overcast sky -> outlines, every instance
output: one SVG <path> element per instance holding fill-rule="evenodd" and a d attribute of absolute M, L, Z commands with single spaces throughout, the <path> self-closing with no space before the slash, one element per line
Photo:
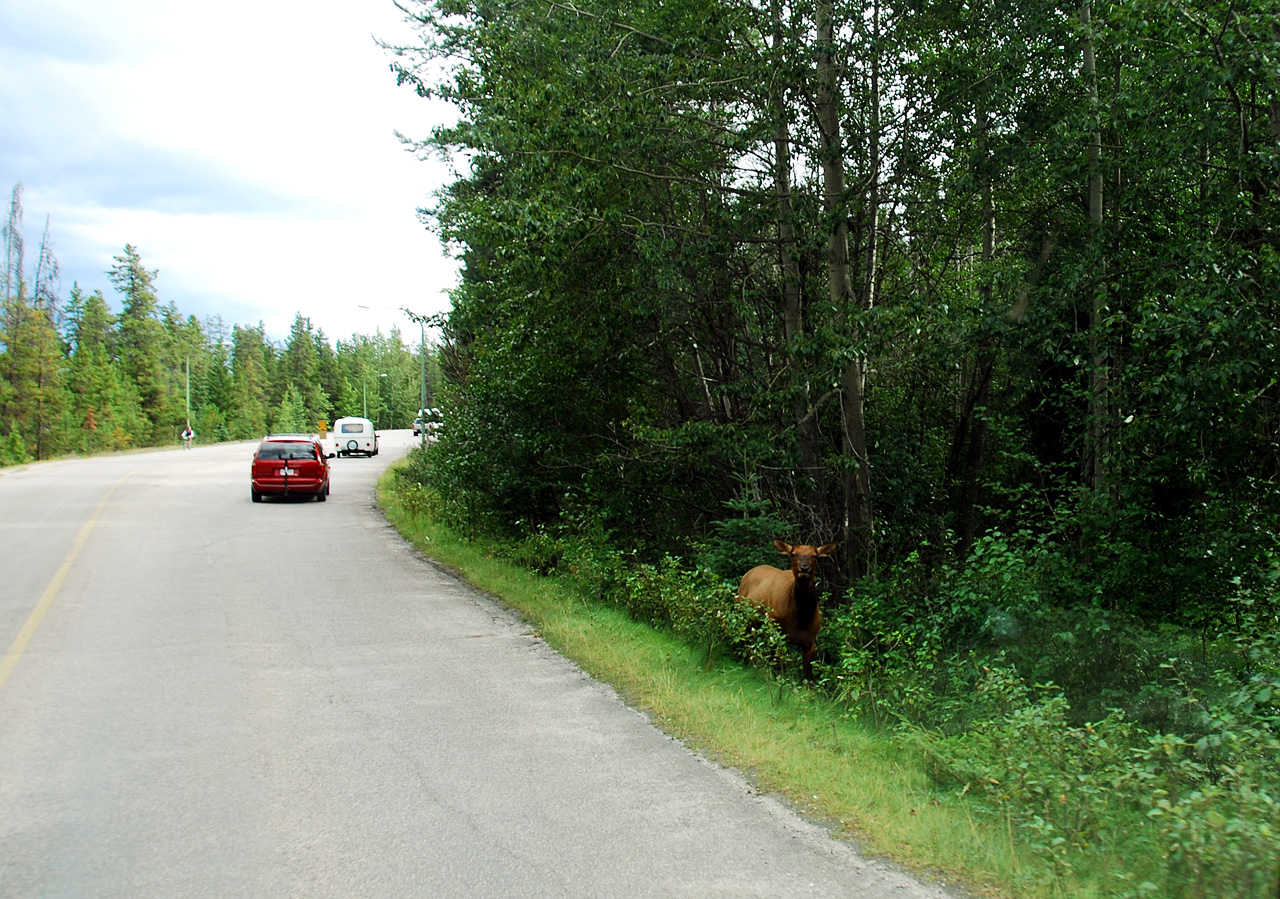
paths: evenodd
<path fill-rule="evenodd" d="M 6 216 L 13 184 L 22 182 L 27 276 L 31 280 L 47 215 L 65 297 L 75 281 L 87 292 L 100 289 L 117 310 L 120 304 L 105 273 L 127 243 L 136 246 L 147 269 L 156 269 L 159 301 L 175 303 L 182 315 L 219 316 L 228 324 L 264 325 L 273 339 L 285 337 L 298 311 L 333 340 L 400 326 L 414 342 L 419 329 L 395 310 L 403 306 L 425 314 L 445 311 L 458 268 L 415 212 L 450 175 L 443 163 L 419 161 L 398 142 L 395 131 L 422 138 L 450 112 L 396 86 L 387 57 L 373 39 L 410 40 L 413 34 L 391 0 L 21 0 L 0 0 L 0 186 Z"/>

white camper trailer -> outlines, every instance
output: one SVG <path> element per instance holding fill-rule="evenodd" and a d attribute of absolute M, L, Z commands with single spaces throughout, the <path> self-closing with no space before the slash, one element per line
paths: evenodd
<path fill-rule="evenodd" d="M 344 417 L 335 421 L 326 439 L 326 452 L 329 457 L 355 455 L 376 456 L 379 452 L 377 435 L 373 424 L 369 419 L 358 417 Z"/>

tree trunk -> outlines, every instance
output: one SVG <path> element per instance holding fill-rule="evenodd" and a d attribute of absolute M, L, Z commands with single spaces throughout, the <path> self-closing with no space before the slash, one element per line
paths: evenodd
<path fill-rule="evenodd" d="M 829 296 L 838 314 L 837 327 L 851 328 L 850 343 L 859 344 L 859 322 L 849 323 L 848 314 L 858 301 L 853 296 L 850 274 L 848 223 L 845 196 L 844 148 L 840 120 L 840 83 L 835 57 L 835 27 L 831 0 L 821 0 L 817 6 L 818 82 L 817 114 L 822 143 L 822 167 L 825 210 L 829 224 L 827 263 Z M 872 514 L 865 417 L 866 357 L 856 356 L 843 370 L 840 381 L 843 454 L 854 463 L 845 468 L 842 530 L 843 557 L 850 561 L 848 572 L 855 578 L 868 572 L 871 544 Z M 864 282 L 863 309 L 872 301 L 871 286 L 876 282 L 873 263 Z M 875 263 L 874 238 L 870 243 L 868 261 Z M 873 95 L 877 86 L 878 71 L 873 67 Z M 878 125 L 878 116 L 873 116 L 873 142 Z M 878 108 L 878 95 L 871 99 L 873 109 Z M 872 158 L 873 172 L 879 161 Z M 874 231 L 875 212 L 871 216 Z"/>
<path fill-rule="evenodd" d="M 1097 492 L 1106 487 L 1110 404 L 1109 354 L 1104 331 L 1106 302 L 1105 283 L 1099 271 L 1098 283 L 1091 296 L 1089 310 L 1089 348 L 1090 352 L 1088 437 L 1084 473 L 1085 485 Z M 1101 142 L 1095 50 L 1091 30 L 1091 7 L 1086 3 L 1080 13 L 1085 32 L 1083 55 L 1083 72 L 1089 93 L 1093 126 L 1088 152 L 1088 207 L 1093 238 L 1099 245 L 1103 239 L 1103 175 L 1101 165 Z"/>
<path fill-rule="evenodd" d="M 804 334 L 803 290 L 791 195 L 791 143 L 786 110 L 785 85 L 775 80 L 772 86 L 771 99 L 775 124 L 775 189 L 777 200 L 780 269 L 782 276 L 783 319 L 788 347 L 792 347 Z M 817 415 L 811 415 L 813 399 L 808 369 L 793 364 L 793 417 L 797 427 L 802 470 L 797 480 L 797 501 L 807 517 L 806 531 L 812 530 L 821 520 L 822 497 L 825 493 Z M 770 11 L 773 19 L 775 53 L 783 44 L 781 0 L 773 0 Z"/>
<path fill-rule="evenodd" d="M 952 457 L 957 463 L 959 485 L 956 495 L 956 521 L 959 555 L 966 558 L 977 533 L 977 506 L 980 492 L 979 486 L 989 434 L 989 412 L 992 399 L 992 384 L 999 347 L 994 334 L 987 334 L 982 340 L 977 352 L 974 367 L 974 399 L 967 411 L 958 439 L 967 441 L 967 447 L 954 446 Z M 981 108 L 978 113 L 978 159 L 983 221 L 981 257 L 985 274 L 978 288 L 979 300 L 984 313 L 990 314 L 993 301 L 990 267 L 994 259 L 995 235 L 995 214 L 989 153 L 990 116 Z"/>

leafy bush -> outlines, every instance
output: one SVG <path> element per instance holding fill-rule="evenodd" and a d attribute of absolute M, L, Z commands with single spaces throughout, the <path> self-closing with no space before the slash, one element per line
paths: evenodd
<path fill-rule="evenodd" d="M 1057 847 L 1085 850 L 1113 840 L 1115 835 L 1108 833 L 1117 787 L 1127 776 L 1133 729 L 1118 711 L 1098 722 L 1075 727 L 1068 722 L 1066 699 L 1051 685 L 1030 689 L 1012 668 L 986 668 L 978 684 L 976 706 L 987 709 L 990 714 L 960 735 L 938 737 L 916 730 L 915 741 L 925 754 L 935 779 L 961 785 L 965 792 L 977 794 L 1016 826 L 1030 829 L 1037 837 L 1032 846 L 1051 855 L 1060 874 L 1067 866 Z"/>
<path fill-rule="evenodd" d="M 941 645 L 936 620 L 914 613 L 912 608 L 921 598 L 914 591 L 901 589 L 899 580 L 885 583 L 869 582 L 851 593 L 844 604 L 825 610 L 819 641 L 821 653 L 820 681 L 849 711 L 866 715 L 877 726 L 890 718 L 916 719 L 929 714 L 926 709 L 938 695 L 934 675 L 941 670 L 937 664 Z"/>
<path fill-rule="evenodd" d="M 1139 763 L 1134 777 L 1161 849 L 1169 861 L 1165 893 L 1179 899 L 1204 899 L 1211 896 L 1272 897 L 1280 890 L 1280 753 L 1280 634 L 1275 631 L 1240 642 L 1244 673 L 1222 703 L 1200 706 L 1201 734 L 1197 740 L 1159 733 L 1134 753 Z M 1188 694 L 1188 704 L 1202 704 L 1193 690 Z"/>
<path fill-rule="evenodd" d="M 974 706 L 988 713 L 962 733 L 947 735 L 912 727 L 909 736 L 924 756 L 936 783 L 961 787 L 957 795 L 974 797 L 1011 827 L 1022 831 L 1031 850 L 1046 860 L 1045 873 L 1058 888 L 1068 883 L 1073 871 L 1086 863 L 1111 867 L 1130 894 L 1159 895 L 1188 899 L 1227 895 L 1244 899 L 1273 899 L 1280 872 L 1280 732 L 1279 728 L 1280 675 L 1275 664 L 1276 637 L 1251 644 L 1249 653 L 1267 662 L 1221 704 L 1202 708 L 1203 735 L 1198 739 L 1167 733 L 1145 734 L 1116 710 L 1094 723 L 1072 725 L 1066 700 L 1051 684 L 1032 689 L 1011 667 L 986 668 L 978 684 Z"/>
<path fill-rule="evenodd" d="M 720 649 L 750 664 L 772 669 L 782 668 L 786 663 L 789 649 L 780 631 L 764 612 L 752 604 L 740 601 L 736 595 L 736 587 L 705 568 L 687 570 L 677 558 L 668 556 L 656 564 L 641 564 L 630 567 L 625 577 L 625 591 L 618 600 L 635 618 L 670 629 L 693 644 L 706 646 L 709 659 Z"/>

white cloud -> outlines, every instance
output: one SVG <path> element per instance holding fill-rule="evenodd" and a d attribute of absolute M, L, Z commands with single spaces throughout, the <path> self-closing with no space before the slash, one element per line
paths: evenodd
<path fill-rule="evenodd" d="M 448 112 L 397 87 L 374 37 L 408 41 L 410 34 L 390 0 L 228 0 L 212 6 L 157 0 L 0 0 L 0 131 L 0 177 L 26 184 L 27 242 L 34 246 L 47 213 L 65 281 L 111 294 L 105 272 L 126 242 L 137 246 L 147 267 L 159 270 L 158 294 L 185 314 L 220 315 L 229 323 L 266 324 L 269 335 L 282 338 L 299 311 L 332 339 L 406 324 L 404 317 L 371 315 L 362 305 L 440 312 L 447 304 L 442 292 L 456 282 L 456 267 L 414 214 L 446 177 L 443 167 L 418 161 L 397 142 L 394 130 L 422 137 Z"/>

